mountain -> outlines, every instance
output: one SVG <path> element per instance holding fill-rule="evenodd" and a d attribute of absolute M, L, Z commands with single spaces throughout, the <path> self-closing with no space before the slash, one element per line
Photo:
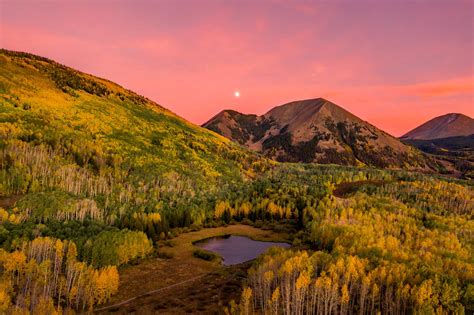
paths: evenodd
<path fill-rule="evenodd" d="M 170 221 L 204 219 L 204 201 L 223 186 L 244 181 L 266 168 L 271 162 L 212 132 L 190 123 L 152 101 L 107 80 L 83 73 L 45 58 L 25 53 L 0 50 L 0 198 L 3 206 L 8 208 L 14 201 L 18 203 L 21 216 L 37 216 L 40 221 L 73 214 L 59 213 L 61 208 L 74 209 L 88 203 L 96 216 L 107 222 L 126 217 L 134 212 L 147 213 L 159 210 L 165 220 L 168 213 Z M 199 205 L 189 207 L 194 202 Z"/>
<path fill-rule="evenodd" d="M 394 137 L 366 122 L 337 105 L 325 99 L 319 98 L 292 102 L 276 107 L 261 116 L 243 114 L 230 110 L 224 110 L 207 122 L 203 126 L 247 147 L 279 161 L 296 162 L 302 162 L 333 163 L 347 165 L 367 165 L 379 167 L 385 167 L 419 169 L 427 169 L 429 162 L 420 152 L 404 144 Z"/>
<path fill-rule="evenodd" d="M 400 138 L 404 140 L 410 139 L 415 140 L 427 140 L 461 136 L 468 136 L 474 134 L 474 119 L 459 113 L 450 113 L 432 119 L 410 131 Z"/>
<path fill-rule="evenodd" d="M 437 159 L 443 166 L 447 172 L 458 177 L 468 179 L 474 178 L 474 119 L 462 114 L 456 113 L 450 113 L 432 119 L 407 133 L 400 138 L 403 142 L 431 155 Z"/>

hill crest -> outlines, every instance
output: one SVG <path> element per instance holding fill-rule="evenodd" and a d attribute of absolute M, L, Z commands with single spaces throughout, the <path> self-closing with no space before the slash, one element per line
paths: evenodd
<path fill-rule="evenodd" d="M 460 136 L 468 136 L 474 134 L 474 119 L 466 115 L 459 113 L 450 113 L 436 117 L 424 123 L 403 135 L 400 139 L 407 140 L 428 140 L 437 139 Z"/>

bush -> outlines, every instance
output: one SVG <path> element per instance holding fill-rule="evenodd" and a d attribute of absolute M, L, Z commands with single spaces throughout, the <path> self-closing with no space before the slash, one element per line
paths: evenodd
<path fill-rule="evenodd" d="M 156 252 L 156 256 L 157 258 L 166 259 L 170 259 L 174 258 L 174 254 L 169 252 L 158 251 Z"/>
<path fill-rule="evenodd" d="M 196 249 L 195 251 L 194 249 L 193 255 L 194 257 L 209 261 L 221 260 L 219 259 L 222 258 L 218 255 L 214 253 L 204 250 L 200 249 Z"/>
<path fill-rule="evenodd" d="M 175 246 L 175 242 L 171 240 L 167 240 L 163 242 L 164 246 L 170 247 L 174 247 Z"/>
<path fill-rule="evenodd" d="M 84 257 L 92 266 L 101 267 L 112 265 L 118 266 L 129 262 L 138 258 L 143 258 L 152 252 L 153 248 L 151 242 L 143 232 L 132 231 L 126 229 L 118 231 L 103 231 L 93 238 L 86 242 L 84 250 Z"/>
<path fill-rule="evenodd" d="M 247 218 L 243 218 L 245 219 L 242 219 L 241 224 L 246 225 L 252 225 L 253 223 L 252 221 Z"/>
<path fill-rule="evenodd" d="M 190 231 L 193 232 L 199 231 L 203 228 L 201 226 L 194 224 L 192 224 L 189 228 Z"/>

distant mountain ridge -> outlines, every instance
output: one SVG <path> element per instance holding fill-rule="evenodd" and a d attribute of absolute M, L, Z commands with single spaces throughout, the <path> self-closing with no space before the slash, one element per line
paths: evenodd
<path fill-rule="evenodd" d="M 447 171 L 460 178 L 470 179 L 474 179 L 474 119 L 462 114 L 456 113 L 450 113 L 432 119 L 412 130 L 400 138 L 405 143 L 415 147 L 424 152 L 434 156 L 446 167 Z"/>
<path fill-rule="evenodd" d="M 451 113 L 436 117 L 430 120 L 410 131 L 401 137 L 401 139 L 406 140 L 410 139 L 413 140 L 427 140 L 461 136 L 468 136 L 474 134 L 474 119 L 463 114 L 457 113 Z"/>
<path fill-rule="evenodd" d="M 303 162 L 330 163 L 346 165 L 366 165 L 378 167 L 420 169 L 430 169 L 429 163 L 425 156 L 415 149 L 404 144 L 396 138 L 366 122 L 339 106 L 322 98 L 317 98 L 292 102 L 275 107 L 262 116 L 242 114 L 233 110 L 224 110 L 207 122 L 203 126 L 247 147 L 279 161 L 292 162 Z"/>

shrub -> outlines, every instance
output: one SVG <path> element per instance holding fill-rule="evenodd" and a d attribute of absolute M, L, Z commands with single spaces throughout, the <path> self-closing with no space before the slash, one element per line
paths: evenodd
<path fill-rule="evenodd" d="M 156 256 L 157 258 L 166 259 L 170 259 L 174 258 L 174 254 L 169 252 L 158 251 L 156 252 Z"/>
<path fill-rule="evenodd" d="M 200 249 L 196 249 L 195 251 L 194 249 L 193 255 L 194 257 L 209 261 L 221 260 L 219 259 L 222 258 L 218 255 L 214 253 L 204 250 Z"/>

